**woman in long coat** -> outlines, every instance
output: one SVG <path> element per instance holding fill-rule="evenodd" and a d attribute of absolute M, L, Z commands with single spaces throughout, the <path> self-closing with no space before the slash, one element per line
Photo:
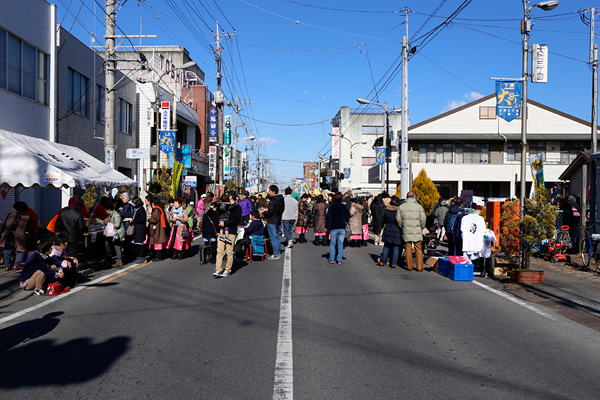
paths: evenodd
<path fill-rule="evenodd" d="M 322 245 L 327 246 L 329 245 L 329 241 L 327 237 L 326 218 L 327 211 L 328 205 L 321 194 L 317 199 L 316 203 L 313 208 L 314 220 L 315 245 Z"/>
<path fill-rule="evenodd" d="M 353 198 L 351 201 L 350 214 L 350 220 L 349 222 L 351 231 L 350 242 L 350 246 L 352 247 L 361 246 L 363 239 L 362 224 L 363 206 L 359 203 L 357 199 Z"/>
<path fill-rule="evenodd" d="M 132 237 L 132 242 L 134 246 L 136 256 L 135 263 L 142 263 L 146 262 L 146 222 L 147 222 L 146 213 L 143 202 L 139 197 L 135 196 L 132 200 L 134 207 L 134 214 L 132 218 L 130 218 L 130 224 L 133 224 L 135 228 Z"/>
<path fill-rule="evenodd" d="M 390 203 L 386 208 L 384 215 L 384 225 L 382 238 L 384 245 L 381 256 L 377 261 L 378 265 L 382 266 L 386 263 L 388 256 L 391 250 L 391 262 L 389 265 L 393 268 L 398 268 L 398 260 L 400 251 L 400 247 L 402 244 L 402 237 L 401 228 L 397 225 L 396 216 L 400 203 L 400 199 L 394 195 L 391 199 Z"/>
<path fill-rule="evenodd" d="M 298 203 L 298 218 L 296 226 L 296 232 L 299 236 L 298 243 L 306 243 L 307 241 L 305 237 L 307 230 L 309 219 L 309 207 L 308 202 L 309 196 L 305 192 L 302 196 Z"/>
<path fill-rule="evenodd" d="M 173 248 L 173 259 L 183 259 L 185 251 L 189 249 L 189 243 L 187 235 L 184 238 L 185 233 L 187 233 L 187 226 L 188 216 L 184 206 L 183 205 L 183 199 L 179 197 L 174 200 L 174 206 L 171 210 L 168 218 L 171 225 L 171 234 L 168 243 L 167 248 Z"/>
<path fill-rule="evenodd" d="M 377 195 L 374 199 L 371 204 L 370 208 L 372 217 L 372 228 L 374 235 L 374 241 L 375 245 L 383 245 L 381 239 L 381 235 L 383 227 L 383 219 L 386 208 L 382 200 L 381 195 Z"/>
<path fill-rule="evenodd" d="M 166 230 L 167 226 L 165 213 L 161 207 L 155 204 L 155 199 L 151 196 L 146 196 L 146 207 L 151 210 L 150 216 L 148 220 L 148 232 L 149 240 L 148 242 L 150 250 L 154 250 L 154 261 L 162 261 L 163 257 L 163 249 L 166 248 L 167 236 Z"/>

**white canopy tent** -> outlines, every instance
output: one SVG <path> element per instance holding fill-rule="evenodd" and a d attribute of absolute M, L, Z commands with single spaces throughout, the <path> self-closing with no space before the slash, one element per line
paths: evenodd
<path fill-rule="evenodd" d="M 12 132 L 0 129 L 0 186 L 5 185 L 13 187 L 72 187 L 84 185 L 91 185 L 99 187 L 134 186 L 138 184 L 134 181 L 78 148 Z"/>

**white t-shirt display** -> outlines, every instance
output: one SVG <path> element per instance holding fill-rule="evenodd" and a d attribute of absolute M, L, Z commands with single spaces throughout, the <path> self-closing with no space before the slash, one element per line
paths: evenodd
<path fill-rule="evenodd" d="M 462 251 L 465 252 L 480 252 L 484 243 L 484 234 L 486 230 L 485 220 L 480 215 L 474 214 L 468 214 L 462 218 L 460 230 L 461 230 L 463 242 Z"/>
<path fill-rule="evenodd" d="M 484 234 L 483 242 L 483 246 L 480 252 L 481 257 L 488 258 L 492 257 L 491 256 L 491 249 L 492 245 L 497 239 L 492 229 L 487 229 Z"/>

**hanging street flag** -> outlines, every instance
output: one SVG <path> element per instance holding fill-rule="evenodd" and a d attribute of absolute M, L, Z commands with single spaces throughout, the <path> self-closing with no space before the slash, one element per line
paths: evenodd
<path fill-rule="evenodd" d="M 381 165 L 385 164 L 386 158 L 386 148 L 384 147 L 379 147 L 377 148 L 376 149 L 376 163 L 377 165 Z"/>
<path fill-rule="evenodd" d="M 224 126 L 223 130 L 224 136 L 224 144 L 227 145 L 231 145 L 231 115 L 226 115 L 224 119 Z"/>
<path fill-rule="evenodd" d="M 339 159 L 340 157 L 340 144 L 339 127 L 332 127 L 332 159 Z"/>
<path fill-rule="evenodd" d="M 521 104 L 522 82 L 514 81 L 496 81 L 496 115 L 499 117 L 504 119 L 509 122 L 517 118 L 521 115 Z"/>
<path fill-rule="evenodd" d="M 213 107 L 210 108 L 209 117 L 209 142 L 212 143 L 217 142 L 218 138 L 217 131 L 218 118 L 217 117 L 217 109 Z"/>
<path fill-rule="evenodd" d="M 171 128 L 170 118 L 171 110 L 171 103 L 167 101 L 162 101 L 161 103 L 160 116 L 160 130 L 170 130 Z"/>
<path fill-rule="evenodd" d="M 532 176 L 535 183 L 535 187 L 545 188 L 544 178 L 543 171 L 543 154 L 530 154 L 530 163 Z"/>
<path fill-rule="evenodd" d="M 159 132 L 160 147 L 160 151 L 168 154 L 172 153 L 174 149 L 175 143 L 176 132 L 173 130 L 163 130 Z"/>
<path fill-rule="evenodd" d="M 541 44 L 533 44 L 532 49 L 532 83 L 546 83 L 548 79 L 548 46 Z"/>
<path fill-rule="evenodd" d="M 344 168 L 343 171 L 344 179 L 349 179 L 351 174 L 351 169 L 349 168 Z"/>
<path fill-rule="evenodd" d="M 170 197 L 175 198 L 176 196 L 176 192 L 179 185 L 180 180 L 183 167 L 183 165 L 181 162 L 175 161 L 173 165 L 172 174 L 171 190 Z"/>

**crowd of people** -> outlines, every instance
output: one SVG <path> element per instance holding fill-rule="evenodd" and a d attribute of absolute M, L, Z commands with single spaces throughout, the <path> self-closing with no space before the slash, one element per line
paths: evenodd
<path fill-rule="evenodd" d="M 421 271 L 423 262 L 420 231 L 424 214 L 412 191 L 402 206 L 398 197 L 385 195 L 353 197 L 348 193 L 333 193 L 317 195 L 291 193 L 292 189 L 288 187 L 280 194 L 277 185 L 270 185 L 266 196 L 250 196 L 248 192 L 229 191 L 218 198 L 212 193 L 203 194 L 195 205 L 180 197 L 169 199 L 167 204 L 160 204 L 150 195 L 142 199 L 123 191 L 115 199 L 109 195 L 102 197 L 94 207 L 87 209 L 78 197 L 71 197 L 67 206 L 61 209 L 47 226 L 45 236 L 38 233 L 37 216 L 24 202 L 17 202 L 0 229 L 0 246 L 3 250 L 5 270 L 21 269 L 21 287 L 41 295 L 48 283 L 58 280 L 65 288 L 75 285 L 84 236 L 88 230 L 102 233 L 106 255 L 99 264 L 106 267 L 122 267 L 125 259 L 138 263 L 163 260 L 168 257 L 179 260 L 189 256 L 195 233 L 201 234 L 200 251 L 209 250 L 205 261 L 215 264 L 214 277 L 227 277 L 232 273 L 234 263 L 247 257 L 247 249 L 257 243 L 266 249 L 265 242 L 271 247 L 271 255 L 263 254 L 270 260 L 280 259 L 283 248 L 307 242 L 306 236 L 310 229 L 314 232 L 314 246 L 329 246 L 328 263 L 342 264 L 345 246 L 360 247 L 368 245 L 370 229 L 374 234 L 374 244 L 383 248 L 377 263 L 397 267 L 400 253 L 400 246 L 415 252 L 417 269 Z M 27 250 L 36 249 L 26 260 Z M 412 262 L 407 262 L 408 269 L 412 269 Z"/>

